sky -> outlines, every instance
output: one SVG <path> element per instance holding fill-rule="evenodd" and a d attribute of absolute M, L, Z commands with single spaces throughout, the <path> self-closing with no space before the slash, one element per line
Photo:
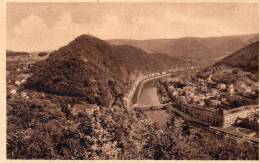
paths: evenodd
<path fill-rule="evenodd" d="M 169 38 L 192 37 L 206 37 L 234 35 L 258 33 L 259 26 L 258 25 L 259 18 L 258 9 L 258 4 L 252 3 L 78 3 L 21 3 L 9 2 L 7 5 L 6 19 L 7 45 L 7 49 L 19 51 L 33 51 L 54 50 L 65 45 L 81 34 L 90 34 L 101 39 L 150 39 Z"/>

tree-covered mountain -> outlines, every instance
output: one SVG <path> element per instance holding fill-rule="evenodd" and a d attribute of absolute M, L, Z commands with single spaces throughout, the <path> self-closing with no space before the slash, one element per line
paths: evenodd
<path fill-rule="evenodd" d="M 47 59 L 35 64 L 35 70 L 24 87 L 26 88 L 61 95 L 76 97 L 87 101 L 91 103 L 95 103 L 106 106 L 110 105 L 124 95 L 125 87 L 129 83 L 129 79 L 132 73 L 140 72 L 141 73 L 156 72 L 168 69 L 175 66 L 179 66 L 186 63 L 185 61 L 171 57 L 165 54 L 152 55 L 140 49 L 132 46 L 112 46 L 108 43 L 104 41 L 89 35 L 81 35 L 67 45 L 51 53 Z"/>

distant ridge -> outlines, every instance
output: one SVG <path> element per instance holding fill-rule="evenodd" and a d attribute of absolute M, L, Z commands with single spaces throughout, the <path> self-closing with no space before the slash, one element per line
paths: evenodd
<path fill-rule="evenodd" d="M 6 55 L 7 57 L 18 56 L 29 56 L 29 53 L 27 52 L 19 52 L 8 50 L 6 50 Z"/>
<path fill-rule="evenodd" d="M 141 48 L 148 52 L 166 53 L 172 56 L 177 57 L 181 57 L 204 58 L 211 58 L 223 56 L 234 52 L 249 44 L 254 42 L 258 40 L 259 34 L 249 34 L 247 35 L 237 35 L 218 37 L 209 37 L 205 38 L 195 37 L 186 37 L 175 39 L 158 39 L 142 40 L 120 39 L 108 40 L 109 43 L 116 45 L 120 45 L 124 44 L 131 45 Z"/>

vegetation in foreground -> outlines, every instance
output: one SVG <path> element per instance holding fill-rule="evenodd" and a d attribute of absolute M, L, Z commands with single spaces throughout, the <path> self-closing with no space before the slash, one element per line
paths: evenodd
<path fill-rule="evenodd" d="M 172 113 L 164 129 L 158 129 L 154 123 L 143 114 L 139 112 L 128 111 L 124 108 L 117 107 L 109 108 L 101 108 L 97 111 L 90 113 L 73 109 L 69 110 L 64 108 L 57 100 L 53 101 L 46 99 L 45 100 L 37 98 L 26 100 L 17 97 L 8 100 L 7 117 L 8 115 L 7 146 L 8 159 L 249 159 L 251 160 L 258 159 L 258 145 L 245 141 L 237 141 L 221 134 L 217 135 L 204 128 L 190 124 L 180 119 Z M 61 101 L 65 102 L 65 98 Z"/>

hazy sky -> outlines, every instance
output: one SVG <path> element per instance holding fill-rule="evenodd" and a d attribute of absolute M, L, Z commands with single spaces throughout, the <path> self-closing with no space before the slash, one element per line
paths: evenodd
<path fill-rule="evenodd" d="M 7 48 L 12 50 L 27 51 L 52 50 L 65 45 L 79 35 L 84 33 L 93 35 L 102 39 L 113 39 L 120 38 L 129 39 L 176 38 L 189 36 L 204 37 L 229 35 L 258 33 L 258 4 L 250 3 L 239 4 L 237 3 L 217 3 L 213 4 L 191 3 L 149 3 L 130 3 L 126 4 L 114 3 L 7 3 Z"/>

